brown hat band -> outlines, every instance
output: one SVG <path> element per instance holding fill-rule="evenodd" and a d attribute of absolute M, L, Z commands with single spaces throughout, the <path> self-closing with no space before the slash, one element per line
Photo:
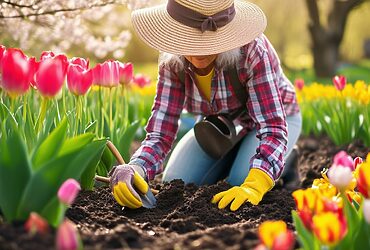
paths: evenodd
<path fill-rule="evenodd" d="M 228 8 L 221 11 L 210 16 L 205 15 L 194 10 L 188 8 L 180 4 L 174 0 L 168 0 L 167 7 L 167 11 L 170 16 L 177 21 L 187 26 L 199 29 L 202 33 L 207 30 L 212 31 L 216 31 L 219 27 L 223 27 L 231 21 L 232 21 L 235 15 L 235 9 L 233 4 Z"/>

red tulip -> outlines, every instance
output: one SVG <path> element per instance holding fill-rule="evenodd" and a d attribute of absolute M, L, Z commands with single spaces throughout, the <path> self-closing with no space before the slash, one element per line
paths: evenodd
<path fill-rule="evenodd" d="M 27 220 L 24 225 L 25 230 L 29 233 L 34 234 L 36 233 L 45 234 L 47 233 L 49 229 L 48 222 L 43 218 L 35 212 L 31 212 L 28 219 Z"/>
<path fill-rule="evenodd" d="M 119 74 L 120 72 L 120 83 L 124 85 L 126 85 L 130 83 L 132 81 L 133 77 L 133 65 L 130 63 L 125 63 L 127 64 L 120 63 Z"/>
<path fill-rule="evenodd" d="M 294 85 L 298 90 L 302 90 L 305 84 L 304 79 L 298 78 L 296 80 L 295 78 Z"/>
<path fill-rule="evenodd" d="M 362 163 L 363 161 L 361 157 L 356 157 L 354 160 L 354 168 L 356 169 L 358 165 Z"/>
<path fill-rule="evenodd" d="M 76 64 L 80 66 L 84 69 L 85 69 L 85 70 L 89 68 L 89 59 L 81 58 L 77 57 L 73 57 L 70 61 L 70 64 Z"/>
<path fill-rule="evenodd" d="M 35 72 L 34 63 L 19 49 L 10 48 L 3 52 L 2 59 L 1 68 L 2 74 L 1 76 L 2 78 L 0 82 L 1 86 L 9 95 L 14 96 L 21 95 L 27 92 L 29 88 Z"/>
<path fill-rule="evenodd" d="M 120 62 L 116 61 L 108 60 L 101 64 L 97 64 L 93 69 L 93 80 L 94 84 L 105 87 L 109 87 L 109 88 L 118 86 L 119 85 L 120 77 Z"/>
<path fill-rule="evenodd" d="M 85 69 L 79 65 L 75 64 L 70 64 L 68 69 L 67 78 L 67 82 L 68 88 L 73 94 L 78 95 L 84 95 L 89 89 L 92 84 L 93 78 L 93 74 L 91 69 L 85 70 L 87 69 Z"/>
<path fill-rule="evenodd" d="M 334 76 L 332 80 L 334 85 L 339 91 L 343 90 L 346 84 L 346 80 L 347 81 L 345 76 Z"/>
<path fill-rule="evenodd" d="M 67 205 L 72 205 L 79 192 L 81 188 L 79 183 L 76 180 L 72 179 L 67 179 L 61 186 L 58 191 L 58 197 L 61 202 Z"/>
<path fill-rule="evenodd" d="M 272 247 L 273 250 L 290 250 L 294 249 L 295 242 L 295 238 L 293 232 L 290 230 L 288 230 L 280 234 L 274 239 Z"/>
<path fill-rule="evenodd" d="M 49 58 L 51 58 L 55 57 L 55 56 L 54 52 L 50 51 L 44 51 L 41 53 L 40 60 L 41 61 L 43 61 Z"/>
<path fill-rule="evenodd" d="M 35 76 L 35 83 L 37 88 L 44 97 L 53 97 L 58 94 L 58 93 L 62 88 L 65 78 L 67 71 L 68 65 L 68 61 L 66 56 L 61 54 L 54 57 L 45 59 L 39 63 L 38 70 Z"/>
<path fill-rule="evenodd" d="M 142 74 L 138 74 L 134 76 L 133 79 L 134 84 L 135 84 L 141 88 L 142 88 L 150 84 L 151 81 L 150 78 Z"/>
<path fill-rule="evenodd" d="M 78 249 L 79 245 L 79 239 L 77 230 L 75 224 L 69 220 L 66 219 L 59 227 L 57 231 L 56 240 L 56 248 L 59 250 L 73 250 Z"/>

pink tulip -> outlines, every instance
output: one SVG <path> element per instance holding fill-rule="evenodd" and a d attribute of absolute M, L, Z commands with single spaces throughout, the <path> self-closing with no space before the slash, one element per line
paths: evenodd
<path fill-rule="evenodd" d="M 304 79 L 299 78 L 295 79 L 294 84 L 294 85 L 297 89 L 301 91 L 303 88 L 305 84 Z"/>
<path fill-rule="evenodd" d="M 5 53 L 6 49 L 6 47 L 2 45 L 0 45 L 0 75 L 2 71 L 1 72 L 2 68 L 1 70 L 2 66 L 1 68 L 3 55 Z"/>
<path fill-rule="evenodd" d="M 347 167 L 340 165 L 336 165 L 338 166 L 333 166 L 329 169 L 328 173 L 328 177 L 331 184 L 333 185 L 338 189 L 342 191 L 343 191 L 350 185 L 353 178 L 351 169 Z"/>
<path fill-rule="evenodd" d="M 2 74 L 0 83 L 2 88 L 11 96 L 16 96 L 21 95 L 27 92 L 29 88 L 34 75 L 34 71 L 35 71 L 33 62 L 19 49 L 10 48 L 3 52 L 1 67 Z"/>
<path fill-rule="evenodd" d="M 76 180 L 69 178 L 71 179 L 67 179 L 61 186 L 58 191 L 58 197 L 61 202 L 67 205 L 72 205 L 80 190 L 81 190 L 80 185 Z"/>
<path fill-rule="evenodd" d="M 351 169 L 353 171 L 355 169 L 354 162 L 351 156 L 350 156 L 343 150 L 339 152 L 334 156 L 333 165 L 347 167 Z"/>
<path fill-rule="evenodd" d="M 92 84 L 93 78 L 93 74 L 91 69 L 85 70 L 87 69 L 85 69 L 79 65 L 75 64 L 70 64 L 69 67 L 67 75 L 67 82 L 68 88 L 73 94 L 78 95 L 84 95 L 89 89 Z"/>
<path fill-rule="evenodd" d="M 79 239 L 77 230 L 75 224 L 69 220 L 65 219 L 64 221 L 59 227 L 57 231 L 56 238 L 56 246 L 57 250 L 73 250 L 78 249 L 79 245 Z"/>
<path fill-rule="evenodd" d="M 55 57 L 55 56 L 54 52 L 50 51 L 44 51 L 41 53 L 40 60 L 41 61 L 43 61 L 49 58 L 51 58 Z"/>
<path fill-rule="evenodd" d="M 45 97 L 53 97 L 58 94 L 61 90 L 64 82 L 67 71 L 68 65 L 68 61 L 66 56 L 61 54 L 51 58 L 47 58 L 40 62 L 35 77 L 35 83 L 37 88 L 41 94 Z"/>
<path fill-rule="evenodd" d="M 89 67 L 89 59 L 81 58 L 77 57 L 73 57 L 70 61 L 70 64 L 75 64 L 80 65 L 83 69 L 87 70 Z"/>
<path fill-rule="evenodd" d="M 332 80 L 334 85 L 336 88 L 336 89 L 340 91 L 343 90 L 346 84 L 346 80 L 347 81 L 345 76 L 334 76 Z"/>
<path fill-rule="evenodd" d="M 108 60 L 101 64 L 97 64 L 93 69 L 93 83 L 100 86 L 105 87 L 109 87 L 109 88 L 118 86 L 119 85 L 120 77 L 120 62 L 116 61 Z"/>
<path fill-rule="evenodd" d="M 130 83 L 132 81 L 133 77 L 133 65 L 130 63 L 125 63 L 127 64 L 120 63 L 119 74 L 120 72 L 120 83 L 124 85 L 126 85 Z"/>
<path fill-rule="evenodd" d="M 151 81 L 150 78 L 142 74 L 138 74 L 133 77 L 133 83 L 141 88 L 142 88 L 150 84 Z"/>
<path fill-rule="evenodd" d="M 367 223 L 370 224 L 370 199 L 365 199 L 363 205 L 363 209 L 364 217 Z"/>
<path fill-rule="evenodd" d="M 294 249 L 295 241 L 294 235 L 292 231 L 291 230 L 287 230 L 287 231 L 280 234 L 274 239 L 272 247 L 273 250 L 290 250 Z"/>
<path fill-rule="evenodd" d="M 38 214 L 35 212 L 31 212 L 28 219 L 27 220 L 24 225 L 25 230 L 29 233 L 32 234 L 38 233 L 42 234 L 46 234 L 49 230 L 48 222 Z"/>

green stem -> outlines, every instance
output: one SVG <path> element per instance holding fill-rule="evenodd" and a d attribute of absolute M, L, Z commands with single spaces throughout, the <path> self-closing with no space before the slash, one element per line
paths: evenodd
<path fill-rule="evenodd" d="M 66 110 L 66 102 L 65 91 L 62 91 L 62 95 L 63 109 L 63 114 L 65 115 L 67 113 Z"/>
<path fill-rule="evenodd" d="M 59 108 L 59 104 L 57 99 L 55 99 L 55 104 L 57 109 L 58 123 L 61 121 L 60 111 Z"/>
<path fill-rule="evenodd" d="M 112 101 L 113 103 L 112 96 L 112 88 L 109 88 L 109 123 L 110 135 L 112 138 L 113 134 L 113 126 L 112 111 Z"/>
<path fill-rule="evenodd" d="M 74 134 L 77 135 L 79 133 L 80 129 L 81 118 L 80 107 L 80 96 L 76 96 L 75 103 L 76 108 L 76 112 L 77 120 L 76 118 L 77 125 L 75 129 Z"/>
<path fill-rule="evenodd" d="M 48 103 L 48 99 L 43 97 L 42 99 L 40 112 L 36 124 L 37 130 L 36 128 L 37 133 L 38 135 L 40 131 L 44 122 L 45 117 L 46 115 Z"/>
<path fill-rule="evenodd" d="M 104 110 L 102 98 L 103 98 L 102 88 L 103 87 L 99 86 L 99 98 L 100 110 L 101 126 L 101 137 L 105 136 L 104 135 Z"/>
<path fill-rule="evenodd" d="M 124 129 L 126 129 L 129 123 L 129 119 L 128 115 L 129 111 L 128 113 L 129 110 L 127 90 L 123 87 L 123 84 L 122 86 L 122 90 L 123 106 L 123 119 Z"/>
<path fill-rule="evenodd" d="M 24 125 L 26 123 L 27 115 L 27 95 L 24 95 L 23 98 L 23 121 Z"/>
<path fill-rule="evenodd" d="M 11 97 L 10 100 L 11 101 L 10 106 L 10 110 L 13 115 L 15 115 L 15 100 L 14 99 L 16 98 Z"/>

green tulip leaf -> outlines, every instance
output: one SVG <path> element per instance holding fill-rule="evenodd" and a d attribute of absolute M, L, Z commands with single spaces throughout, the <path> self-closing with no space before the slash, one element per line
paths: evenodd
<path fill-rule="evenodd" d="M 52 132 L 41 144 L 36 150 L 33 156 L 32 160 L 33 166 L 33 170 L 38 170 L 41 166 L 55 158 L 59 151 L 65 139 L 67 127 L 67 120 L 65 117 L 62 121 Z"/>
<path fill-rule="evenodd" d="M 6 141 L 3 137 L 0 142 L 0 208 L 6 219 L 10 221 L 16 218 L 16 212 L 25 189 L 31 177 L 31 169 L 30 162 L 27 156 L 27 150 L 17 130 L 14 130 Z"/>
<path fill-rule="evenodd" d="M 83 134 L 76 136 L 75 137 L 66 139 L 63 144 L 58 153 L 58 156 L 66 155 L 73 152 L 80 150 L 94 139 L 95 135 L 91 133 L 85 133 L 87 134 Z"/>
<path fill-rule="evenodd" d="M 118 143 L 118 149 L 122 155 L 123 159 L 127 162 L 129 161 L 130 157 L 130 148 L 133 140 L 137 131 L 140 126 L 141 121 L 140 120 L 136 120 L 127 127 L 123 134 Z"/>

